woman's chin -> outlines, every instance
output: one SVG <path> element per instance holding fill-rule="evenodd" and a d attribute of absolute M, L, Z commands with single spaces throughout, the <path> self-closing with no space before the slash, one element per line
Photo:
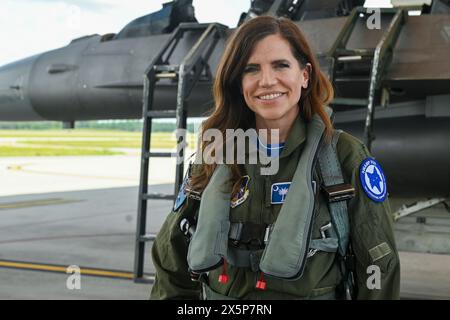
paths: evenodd
<path fill-rule="evenodd" d="M 267 112 L 259 113 L 258 116 L 261 120 L 268 121 L 273 121 L 281 119 L 283 116 L 283 114 L 279 112 L 275 112 L 271 111 L 272 112 Z"/>

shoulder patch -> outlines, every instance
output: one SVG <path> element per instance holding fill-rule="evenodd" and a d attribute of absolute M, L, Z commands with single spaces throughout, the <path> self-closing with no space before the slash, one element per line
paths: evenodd
<path fill-rule="evenodd" d="M 387 188 L 386 179 L 382 169 L 379 163 L 375 159 L 371 158 L 367 158 L 360 164 L 360 181 L 366 195 L 371 199 L 376 202 L 382 202 L 386 199 L 387 193 Z"/>
<path fill-rule="evenodd" d="M 231 208 L 234 208 L 241 204 L 248 198 L 249 194 L 248 184 L 250 179 L 251 178 L 247 175 L 246 175 L 242 177 L 242 180 L 240 188 L 237 194 L 232 197 L 231 202 Z"/>
<path fill-rule="evenodd" d="M 176 199 L 174 204 L 173 211 L 176 211 L 183 205 L 187 198 L 186 188 L 188 183 L 189 178 L 188 175 L 186 175 L 180 188 Z"/>

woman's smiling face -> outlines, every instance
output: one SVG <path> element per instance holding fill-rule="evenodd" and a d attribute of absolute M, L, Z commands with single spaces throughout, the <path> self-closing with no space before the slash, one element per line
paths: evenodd
<path fill-rule="evenodd" d="M 294 57 L 289 42 L 283 38 L 278 34 L 266 36 L 256 44 L 244 69 L 241 86 L 243 95 L 247 105 L 255 114 L 257 121 L 276 121 L 282 123 L 292 123 L 295 119 L 298 113 L 298 103 L 300 99 L 302 88 L 307 88 L 309 77 L 308 68 L 301 68 L 299 61 Z"/>

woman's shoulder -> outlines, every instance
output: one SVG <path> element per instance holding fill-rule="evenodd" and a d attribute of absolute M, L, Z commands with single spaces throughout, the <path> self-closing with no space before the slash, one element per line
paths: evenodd
<path fill-rule="evenodd" d="M 364 160 L 371 156 L 369 151 L 365 144 L 360 140 L 347 132 L 343 131 L 340 135 L 337 143 L 336 150 L 342 167 L 344 171 L 352 171 L 355 167 L 360 165 Z"/>

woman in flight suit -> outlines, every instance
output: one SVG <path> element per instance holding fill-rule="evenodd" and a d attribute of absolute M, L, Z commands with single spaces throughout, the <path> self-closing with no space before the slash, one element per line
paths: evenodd
<path fill-rule="evenodd" d="M 332 86 L 320 69 L 314 54 L 296 24 L 286 18 L 258 17 L 243 24 L 230 38 L 218 68 L 214 86 L 215 110 L 203 124 L 202 132 L 218 128 L 224 137 L 226 129 L 267 129 L 269 134 L 258 138 L 258 148 L 279 162 L 279 170 L 274 174 L 262 175 L 260 164 L 232 164 L 222 165 L 206 163 L 194 165 L 186 177 L 174 207 L 161 229 L 152 248 L 153 262 L 156 268 L 156 279 L 150 296 L 154 299 L 399 299 L 400 266 L 394 239 L 385 178 L 380 166 L 360 141 L 346 133 L 334 130 L 330 118 L 330 109 L 325 107 L 333 98 Z M 278 143 L 270 143 L 270 133 L 278 129 Z M 203 142 L 202 152 L 208 147 L 208 142 Z M 225 196 L 216 193 L 220 188 Z"/>

